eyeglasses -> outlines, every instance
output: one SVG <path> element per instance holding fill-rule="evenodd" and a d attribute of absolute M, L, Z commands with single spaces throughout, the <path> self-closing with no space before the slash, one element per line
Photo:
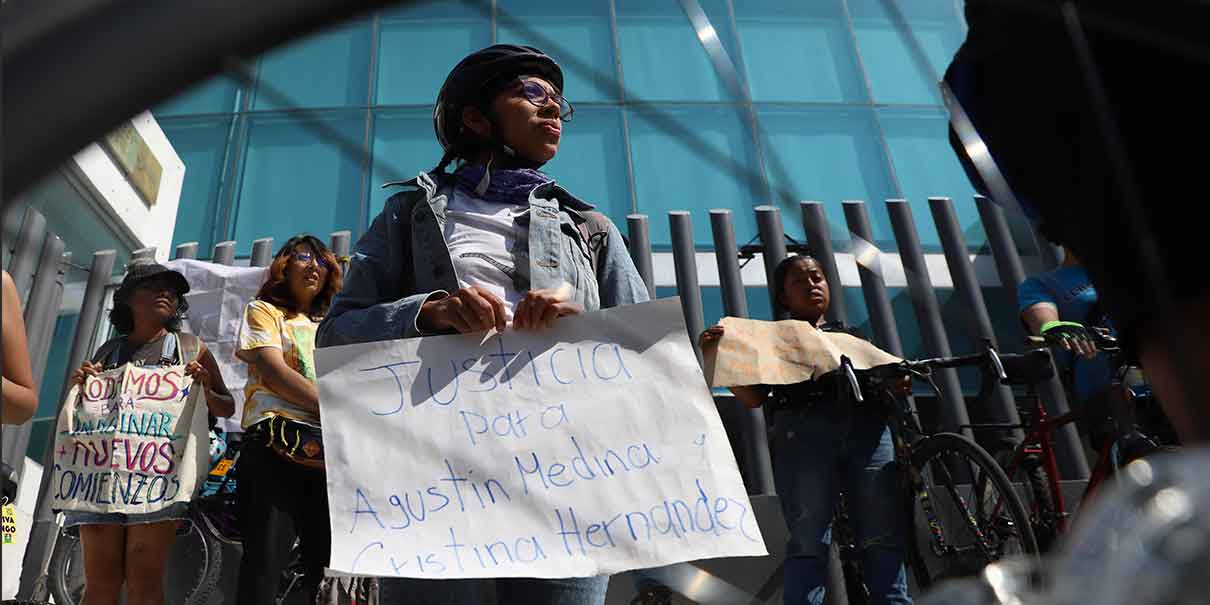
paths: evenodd
<path fill-rule="evenodd" d="M 301 252 L 297 252 L 292 255 L 293 259 L 301 263 L 306 264 L 315 263 L 317 267 L 325 271 L 330 269 L 329 263 L 322 257 L 311 253 Z"/>
<path fill-rule="evenodd" d="M 547 105 L 552 98 L 559 106 L 560 117 L 562 121 L 570 121 L 574 112 L 574 108 L 566 98 L 556 93 L 551 92 L 542 84 L 534 80 L 521 80 L 522 90 L 523 95 L 529 102 L 537 107 L 541 108 Z"/>

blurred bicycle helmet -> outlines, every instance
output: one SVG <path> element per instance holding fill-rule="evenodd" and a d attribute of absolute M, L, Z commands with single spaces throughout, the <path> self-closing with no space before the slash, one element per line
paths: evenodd
<path fill-rule="evenodd" d="M 564 79 L 561 67 L 550 57 L 535 47 L 504 44 L 497 44 L 472 53 L 460 61 L 450 72 L 440 90 L 436 102 L 433 119 L 436 136 L 445 153 L 435 171 L 440 172 L 455 158 L 467 157 L 485 146 L 500 149 L 521 167 L 537 168 L 542 164 L 517 157 L 513 150 L 490 135 L 486 141 L 466 130 L 462 120 L 462 111 L 469 106 L 485 108 L 490 101 L 517 78 L 525 75 L 536 76 L 548 81 L 562 95 Z M 495 130 L 499 130 L 490 114 L 485 111 Z"/>

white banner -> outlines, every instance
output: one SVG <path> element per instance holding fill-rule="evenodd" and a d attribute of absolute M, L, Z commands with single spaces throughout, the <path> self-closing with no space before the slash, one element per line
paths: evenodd
<path fill-rule="evenodd" d="M 436 578 L 489 577 L 584 577 L 713 557 L 766 555 L 765 546 L 717 411 L 687 336 L 678 299 L 664 300 L 561 319 L 552 330 L 430 337 L 318 349 L 317 359 L 332 530 L 331 569 L 358 575 Z"/>
<path fill-rule="evenodd" d="M 153 513 L 173 503 L 191 501 L 199 477 L 205 477 L 208 462 L 207 410 L 200 388 L 195 389 L 192 379 L 183 373 L 184 366 L 141 368 L 129 364 L 87 379 L 70 390 L 58 420 L 54 457 L 54 474 L 50 489 L 53 509 L 96 512 Z"/>
<path fill-rule="evenodd" d="M 244 405 L 244 387 L 247 381 L 247 364 L 237 359 L 234 354 L 238 343 L 238 332 L 246 304 L 252 300 L 266 278 L 266 267 L 225 266 L 203 261 L 177 259 L 164 264 L 169 268 L 181 272 L 189 282 L 191 290 L 185 297 L 190 306 L 185 331 L 198 336 L 211 351 L 235 402 L 235 413 L 231 418 L 218 419 L 225 432 L 242 432 L 240 423 Z"/>

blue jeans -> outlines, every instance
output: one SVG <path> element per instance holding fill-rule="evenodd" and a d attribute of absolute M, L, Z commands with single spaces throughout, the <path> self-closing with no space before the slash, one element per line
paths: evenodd
<path fill-rule="evenodd" d="M 884 419 L 827 403 L 807 410 L 779 411 L 773 430 L 772 449 L 776 486 L 789 532 L 785 568 L 785 604 L 823 604 L 830 543 L 830 528 L 840 490 L 846 492 L 848 516 L 861 551 L 862 574 L 870 593 L 870 603 L 912 603 L 907 593 L 903 520 L 904 515 L 899 494 L 891 433 Z"/>
<path fill-rule="evenodd" d="M 542 579 L 526 578 L 496 578 L 496 602 L 501 604 L 566 605 L 604 605 L 609 576 L 597 576 L 586 578 Z M 478 605 L 481 601 L 481 584 L 489 580 L 472 579 L 437 580 L 402 578 L 382 578 L 380 582 L 379 605 Z"/>

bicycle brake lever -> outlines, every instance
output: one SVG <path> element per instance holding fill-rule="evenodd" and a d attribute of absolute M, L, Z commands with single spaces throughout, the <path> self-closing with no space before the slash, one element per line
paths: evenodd
<path fill-rule="evenodd" d="M 846 356 L 841 356 L 841 364 L 849 383 L 853 396 L 857 403 L 862 403 L 864 402 L 859 383 L 853 368 L 851 360 Z"/>
<path fill-rule="evenodd" d="M 989 346 L 986 352 L 991 362 L 999 380 L 1003 384 L 1008 384 L 1008 377 L 1006 373 L 1001 359 L 995 349 Z"/>

